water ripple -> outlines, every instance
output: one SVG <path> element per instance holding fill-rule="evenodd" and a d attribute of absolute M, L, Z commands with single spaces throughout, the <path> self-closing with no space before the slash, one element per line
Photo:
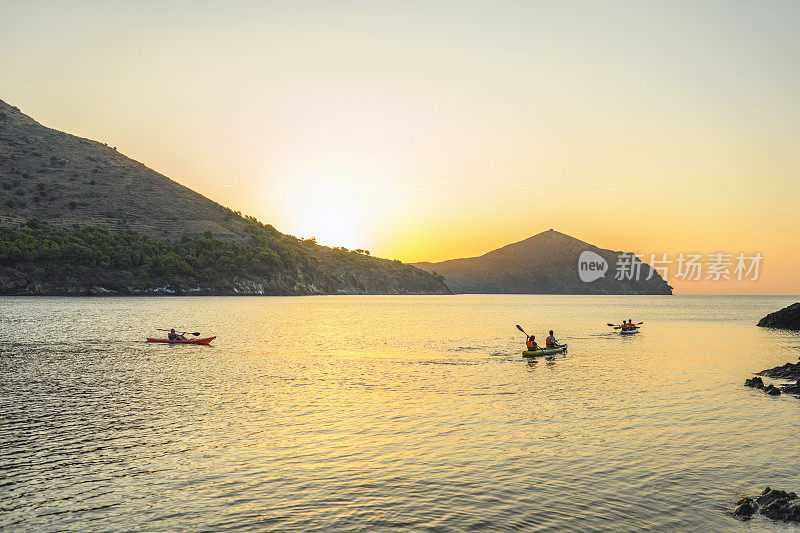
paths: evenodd
<path fill-rule="evenodd" d="M 735 499 L 769 484 L 798 490 L 791 466 L 800 458 L 800 404 L 792 398 L 768 398 L 740 386 L 752 371 L 785 362 L 800 343 L 798 334 L 764 331 L 750 326 L 759 316 L 784 305 L 775 298 L 731 299 L 476 296 L 472 297 L 212 298 L 61 299 L 0 297 L 0 529 L 126 531 L 130 530 L 419 531 L 683 531 L 701 525 L 710 530 L 780 529 L 768 520 L 742 525 L 726 514 Z M 190 324 L 219 336 L 215 349 L 183 349 L 145 344 L 143 324 L 160 327 L 171 322 Z M 532 316 L 525 328 L 536 333 L 557 328 L 570 343 L 570 354 L 547 361 L 523 361 L 520 339 L 512 327 Z M 638 316 L 649 324 L 637 338 L 625 339 L 604 330 L 605 316 Z M 681 341 L 703 337 L 703 345 Z"/>

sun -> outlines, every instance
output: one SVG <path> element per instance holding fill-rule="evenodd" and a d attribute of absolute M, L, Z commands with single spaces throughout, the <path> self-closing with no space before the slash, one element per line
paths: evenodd
<path fill-rule="evenodd" d="M 350 195 L 351 191 L 338 190 L 334 187 L 318 186 L 305 192 L 302 207 L 297 209 L 295 222 L 299 236 L 308 237 L 314 236 L 319 244 L 330 246 L 344 246 L 350 248 L 364 247 L 364 234 L 363 230 L 364 220 L 357 200 Z"/>
<path fill-rule="evenodd" d="M 350 249 L 368 248 L 376 224 L 381 217 L 381 205 L 388 192 L 372 175 L 351 168 L 343 169 L 326 168 L 310 172 L 306 172 L 292 180 L 290 185 L 286 187 L 283 195 L 284 209 L 288 209 L 287 216 L 289 232 L 303 238 L 315 237 L 318 243 L 327 246 L 343 246 Z"/>

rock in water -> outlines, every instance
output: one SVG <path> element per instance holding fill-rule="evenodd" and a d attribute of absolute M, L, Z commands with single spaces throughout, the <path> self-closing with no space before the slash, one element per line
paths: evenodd
<path fill-rule="evenodd" d="M 800 379 L 800 363 L 792 364 L 794 363 L 786 363 L 786 364 L 769 369 L 764 370 L 758 373 L 759 375 L 768 377 L 786 379 Z"/>
<path fill-rule="evenodd" d="M 738 517 L 745 520 L 749 519 L 757 513 L 774 520 L 778 520 L 796 523 L 800 523 L 800 500 L 794 492 L 787 492 L 779 490 L 774 490 L 767 486 L 760 496 L 753 498 L 744 498 L 738 501 L 734 510 L 733 514 Z"/>
<path fill-rule="evenodd" d="M 792 330 L 796 331 L 800 330 L 800 302 L 798 302 L 775 312 L 769 314 L 760 320 L 757 325 L 763 327 Z"/>
<path fill-rule="evenodd" d="M 774 490 L 769 487 L 768 486 L 756 500 L 756 503 L 763 506 L 768 505 L 777 500 L 787 499 L 789 495 L 787 492 L 779 490 Z"/>
<path fill-rule="evenodd" d="M 758 504 L 754 502 L 752 498 L 744 498 L 737 503 L 737 506 L 734 511 L 734 515 L 745 519 L 749 519 L 756 512 L 758 508 Z"/>
<path fill-rule="evenodd" d="M 747 379 L 745 381 L 745 386 L 751 387 L 759 389 L 763 389 L 764 388 L 764 384 L 762 378 L 758 377 L 753 377 L 755 378 Z"/>
<path fill-rule="evenodd" d="M 791 394 L 796 394 L 800 393 L 800 379 L 794 384 L 782 385 L 781 388 L 783 392 Z"/>

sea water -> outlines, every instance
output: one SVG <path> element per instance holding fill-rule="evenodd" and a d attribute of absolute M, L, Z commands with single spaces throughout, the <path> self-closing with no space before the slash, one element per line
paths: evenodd
<path fill-rule="evenodd" d="M 799 299 L 787 297 L 461 295 L 457 296 L 403 296 L 74 298 L 0 297 L 0 529 L 129 531 L 222 530 L 301 531 L 540 531 L 561 529 L 587 531 L 781 531 L 789 527 L 761 518 L 742 524 L 729 514 L 738 499 L 770 487 L 800 492 L 800 400 L 788 395 L 773 397 L 743 386 L 744 379 L 763 369 L 799 359 L 800 334 L 756 328 L 757 319 Z M 566 355 L 545 359 L 523 360 L 524 338 L 516 323 L 542 343 L 549 329 L 570 346 Z M 144 339 L 169 326 L 217 336 L 211 347 L 147 344 Z M 623 337 L 606 325 L 629 319 L 644 322 L 640 334 Z"/>

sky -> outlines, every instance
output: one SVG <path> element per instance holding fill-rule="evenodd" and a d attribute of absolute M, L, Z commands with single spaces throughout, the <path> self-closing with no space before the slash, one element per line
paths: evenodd
<path fill-rule="evenodd" d="M 408 261 L 433 261 L 478 255 L 552 228 L 604 248 L 654 254 L 762 254 L 758 281 L 669 280 L 679 294 L 800 294 L 800 209 L 800 3 L 787 1 L 403 2 L 226 1 L 154 2 L 2 1 L 0 97 L 50 127 L 100 141 L 227 206 L 256 217 L 286 233 Z"/>

